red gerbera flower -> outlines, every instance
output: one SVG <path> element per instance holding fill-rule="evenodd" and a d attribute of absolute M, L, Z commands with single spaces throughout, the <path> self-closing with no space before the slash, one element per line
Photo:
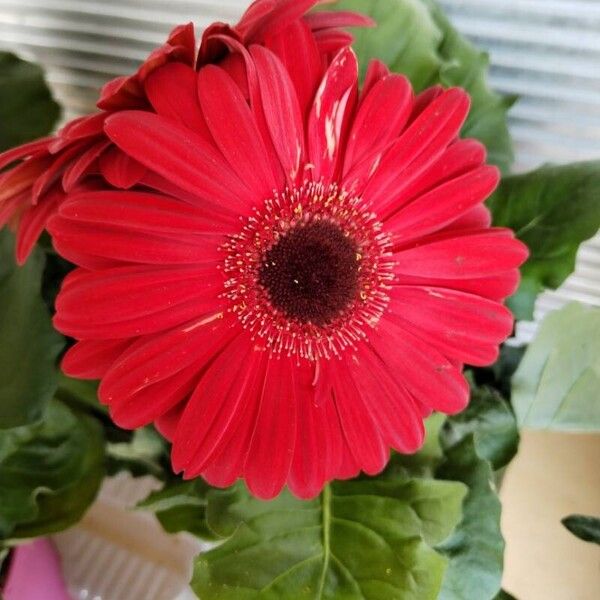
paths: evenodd
<path fill-rule="evenodd" d="M 320 0 L 257 0 L 235 27 L 218 23 L 207 29 L 197 57 L 194 30 L 192 23 L 175 28 L 164 45 L 152 52 L 135 74 L 115 79 L 104 86 L 97 106 L 102 112 L 72 121 L 56 135 L 21 146 L 0 155 L 0 170 L 9 165 L 17 165 L 0 176 L 0 228 L 10 221 L 18 227 L 16 254 L 18 263 L 24 263 L 50 218 L 54 214 L 67 193 L 77 189 L 87 176 L 97 176 L 96 184 L 128 189 L 144 181 L 147 171 L 144 166 L 119 150 L 104 133 L 104 122 L 113 112 L 128 109 L 158 111 L 157 102 L 163 102 L 162 111 L 172 102 L 155 90 L 166 85 L 176 94 L 176 86 L 187 79 L 196 77 L 194 71 L 211 62 L 217 63 L 239 82 L 246 81 L 245 65 L 239 50 L 250 44 L 264 44 L 279 56 L 290 69 L 301 99 L 307 104 L 314 92 L 308 85 L 327 68 L 333 54 L 353 40 L 350 34 L 340 31 L 338 27 L 370 25 L 370 19 L 351 13 L 320 13 L 313 15 L 304 14 Z M 172 63 L 172 69 L 161 71 L 161 76 L 152 76 L 157 68 Z"/>
<path fill-rule="evenodd" d="M 172 465 L 187 478 L 202 476 L 213 485 L 226 486 L 243 477 L 253 493 L 262 498 L 274 498 L 286 483 L 301 498 L 313 497 L 328 480 L 382 471 L 391 448 L 410 454 L 423 444 L 423 418 L 435 410 L 454 414 L 467 406 L 469 389 L 461 373 L 463 364 L 484 365 L 495 361 L 499 344 L 510 334 L 514 320 L 501 301 L 514 292 L 527 250 L 507 229 L 492 228 L 483 202 L 498 184 L 498 170 L 485 164 L 485 150 L 477 141 L 457 139 L 470 104 L 463 90 L 434 88 L 415 98 L 409 82 L 374 62 L 359 97 L 357 59 L 348 47 L 337 54 L 320 83 L 308 111 L 303 110 L 300 91 L 278 56 L 261 46 L 240 52 L 246 63 L 247 80 L 240 84 L 223 68 L 207 65 L 192 82 L 168 66 L 170 86 L 157 89 L 156 113 L 126 110 L 107 118 L 105 134 L 121 150 L 154 176 L 132 191 L 88 191 L 71 194 L 49 225 L 58 252 L 81 267 L 67 277 L 57 301 L 56 328 L 80 341 L 68 352 L 62 367 L 76 377 L 101 378 L 100 395 L 118 425 L 131 429 L 153 422 L 173 442 Z"/>

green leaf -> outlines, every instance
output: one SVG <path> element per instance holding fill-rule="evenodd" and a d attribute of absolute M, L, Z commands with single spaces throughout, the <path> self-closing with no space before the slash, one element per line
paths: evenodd
<path fill-rule="evenodd" d="M 513 377 L 513 389 L 512 402 L 520 425 L 525 428 L 580 432 L 600 432 L 600 403 L 597 398 L 600 387 L 600 308 L 586 308 L 579 304 L 573 303 L 560 310 L 549 314 L 542 323 L 536 337 L 527 350 L 519 368 Z"/>
<path fill-rule="evenodd" d="M 63 338 L 54 331 L 46 308 L 40 296 L 41 279 L 44 266 L 43 252 L 35 251 L 23 267 L 16 267 L 13 256 L 14 237 L 8 230 L 0 231 L 0 333 L 0 429 L 22 426 L 40 419 L 47 403 L 53 396 L 57 383 L 57 357 L 63 345 Z"/>
<path fill-rule="evenodd" d="M 446 416 L 440 413 L 434 413 L 425 422 L 426 435 L 424 445 L 417 453 L 409 455 L 393 452 L 387 467 L 383 473 L 379 475 L 378 479 L 392 480 L 396 481 L 403 478 L 412 477 L 424 477 L 433 478 L 435 470 L 443 460 L 444 456 L 440 441 L 440 431 L 446 420 Z M 363 478 L 368 479 L 364 474 Z"/>
<path fill-rule="evenodd" d="M 376 21 L 377 27 L 373 29 L 359 29 L 354 31 L 356 38 L 354 46 L 359 58 L 363 76 L 371 59 L 378 58 L 388 65 L 392 71 L 406 75 L 418 92 L 435 84 L 464 87 L 472 97 L 472 109 L 462 132 L 462 136 L 478 138 L 488 149 L 490 162 L 499 166 L 504 172 L 508 171 L 514 159 L 512 144 L 507 124 L 507 111 L 514 102 L 514 98 L 505 98 L 490 89 L 487 82 L 488 58 L 456 31 L 437 4 L 428 0 L 342 0 L 333 7 L 340 10 L 354 10 L 370 16 Z"/>
<path fill-rule="evenodd" d="M 221 545 L 200 557 L 197 562 L 193 584 L 194 591 L 204 600 L 240 599 L 287 600 L 312 599 L 425 600 L 437 598 L 446 561 L 430 547 L 446 539 L 460 519 L 465 487 L 460 483 L 413 479 L 398 481 L 367 480 L 335 483 L 325 488 L 321 496 L 311 501 L 300 501 L 286 491 L 271 502 L 261 502 L 251 497 L 241 485 L 222 491 L 209 491 L 207 512 L 208 526 L 218 535 L 231 537 Z"/>
<path fill-rule="evenodd" d="M 515 417 L 507 401 L 496 391 L 488 387 L 472 387 L 471 400 L 466 410 L 459 414 L 448 418 L 441 433 L 442 445 L 447 448 L 460 444 L 468 436 L 472 435 L 477 456 L 490 462 L 495 470 L 499 469 L 507 465 L 517 453 L 519 441 L 519 435 Z"/>
<path fill-rule="evenodd" d="M 9 148 L 48 134 L 53 128 L 60 114 L 59 105 L 53 100 L 49 89 L 45 82 L 42 69 L 37 65 L 20 59 L 13 54 L 0 51 L 0 152 Z"/>
<path fill-rule="evenodd" d="M 124 470 L 128 471 L 135 477 L 151 475 L 161 479 L 166 474 L 162 463 L 168 454 L 167 442 L 151 427 L 145 427 L 134 431 L 131 440 L 127 442 L 108 443 L 106 450 L 109 473 L 112 475 Z"/>
<path fill-rule="evenodd" d="M 600 544 L 600 518 L 581 515 L 571 515 L 571 516 L 564 518 L 561 522 L 567 529 L 577 537 L 587 542 L 591 542 L 596 544 Z"/>
<path fill-rule="evenodd" d="M 510 399 L 512 392 L 511 379 L 518 368 L 526 350 L 526 346 L 511 346 L 504 343 L 500 349 L 500 354 L 496 363 L 492 365 L 491 370 L 494 376 L 494 385 L 506 398 Z"/>
<path fill-rule="evenodd" d="M 538 294 L 545 288 L 556 289 L 574 270 L 577 251 L 581 243 L 594 236 L 600 227 L 600 161 L 557 166 L 545 166 L 530 173 L 504 178 L 497 192 L 488 202 L 496 226 L 509 226 L 530 249 L 530 258 L 522 268 L 523 279 L 519 292 L 509 302 L 518 319 L 532 319 L 533 305 Z"/>
<path fill-rule="evenodd" d="M 362 28 L 353 30 L 355 38 L 354 48 L 359 58 L 362 78 L 371 59 L 378 59 L 384 62 L 392 71 L 404 74 L 410 79 L 416 90 L 420 91 L 439 82 L 439 73 L 443 63 L 439 50 L 443 42 L 443 32 L 436 23 L 430 10 L 422 0 L 343 0 L 326 9 L 349 10 L 370 16 L 378 26 L 372 29 Z"/>
<path fill-rule="evenodd" d="M 208 527 L 206 517 L 207 493 L 212 488 L 201 479 L 197 479 L 193 481 L 183 481 L 177 480 L 167 483 L 163 489 L 155 492 L 139 504 L 138 508 L 154 512 L 164 529 L 169 533 L 176 533 L 184 531 L 191 533 L 204 540 L 211 540 L 216 539 L 215 535 Z"/>
<path fill-rule="evenodd" d="M 470 434 L 455 445 L 446 447 L 446 461 L 438 470 L 437 476 L 441 478 L 465 483 L 470 488 L 463 506 L 463 519 L 451 537 L 436 548 L 450 559 L 439 598 L 441 600 L 492 600 L 500 590 L 503 567 L 504 542 L 500 528 L 501 505 L 493 481 L 493 473 L 490 463 L 479 456 L 474 434 Z"/>
<path fill-rule="evenodd" d="M 495 600 L 517 600 L 515 597 L 504 590 L 501 590 L 498 594 L 494 599 Z"/>
<path fill-rule="evenodd" d="M 105 405 L 101 404 L 98 398 L 98 382 L 94 381 L 74 379 L 60 373 L 58 379 L 58 388 L 56 393 L 56 397 L 63 402 L 80 410 L 88 411 L 100 416 L 108 416 L 108 409 Z"/>
<path fill-rule="evenodd" d="M 11 539 L 35 537 L 62 530 L 78 521 L 94 499 L 104 475 L 104 442 L 101 428 L 95 420 L 75 413 L 58 401 L 52 401 L 48 406 L 44 420 L 36 424 L 0 432 L 0 539 Z"/>

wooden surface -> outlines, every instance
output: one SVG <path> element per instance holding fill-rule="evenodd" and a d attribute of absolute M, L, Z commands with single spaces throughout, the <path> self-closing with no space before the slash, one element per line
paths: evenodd
<path fill-rule="evenodd" d="M 507 542 L 504 587 L 520 600 L 600 600 L 600 546 L 580 541 L 567 531 L 560 522 L 563 517 L 575 513 L 600 516 L 600 435 L 572 435 L 552 433 L 526 432 L 523 437 L 519 454 L 506 475 L 501 494 L 504 507 L 502 527 Z"/>

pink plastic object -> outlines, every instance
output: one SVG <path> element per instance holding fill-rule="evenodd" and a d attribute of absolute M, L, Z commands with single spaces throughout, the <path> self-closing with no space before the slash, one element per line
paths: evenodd
<path fill-rule="evenodd" d="M 16 549 L 10 566 L 7 583 L 4 592 L 4 600 L 73 600 L 68 592 L 63 578 L 59 556 L 51 542 L 46 539 L 40 539 Z"/>

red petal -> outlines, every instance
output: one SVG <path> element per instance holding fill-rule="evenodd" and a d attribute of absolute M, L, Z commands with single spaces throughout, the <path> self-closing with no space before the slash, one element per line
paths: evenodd
<path fill-rule="evenodd" d="M 313 385 L 315 367 L 310 364 L 301 364 L 296 368 L 295 380 L 297 403 L 297 427 L 294 445 L 294 456 L 289 476 L 289 487 L 294 494 L 303 499 L 313 498 L 320 493 L 326 481 L 336 476 L 341 460 L 341 453 L 344 441 L 330 386 L 317 386 Z M 320 396 L 317 400 L 314 395 Z"/>
<path fill-rule="evenodd" d="M 142 87 L 136 75 L 130 76 L 120 76 L 108 82 L 102 86 L 99 99 L 96 105 L 99 109 L 110 111 L 137 108 L 141 108 L 145 105 L 145 100 Z"/>
<path fill-rule="evenodd" d="M 181 63 L 170 63 L 152 72 L 145 83 L 145 89 L 149 100 L 157 113 L 173 120 L 189 128 L 194 130 L 208 140 L 212 139 L 210 135 L 200 108 L 197 93 L 197 73 L 191 67 Z"/>
<path fill-rule="evenodd" d="M 294 85 L 297 95 L 303 124 L 307 118 L 324 71 L 323 60 L 313 34 L 305 23 L 299 20 L 293 23 L 287 28 L 275 34 L 268 35 L 265 41 L 265 46 L 275 54 L 282 62 Z M 290 39 L 294 39 L 294 43 L 290 43 Z"/>
<path fill-rule="evenodd" d="M 468 95 L 462 90 L 456 88 L 447 91 L 432 103 L 423 113 L 401 136 L 383 157 L 374 174 L 367 185 L 363 195 L 366 200 L 374 203 L 380 213 L 388 206 L 397 195 L 399 190 L 408 185 L 414 177 L 419 175 L 438 159 L 450 142 L 456 138 L 468 113 L 470 102 Z M 411 172 L 411 177 L 407 177 L 407 168 L 418 161 L 419 167 Z"/>
<path fill-rule="evenodd" d="M 166 439 L 172 443 L 178 425 L 186 405 L 186 401 L 183 401 L 173 407 L 156 419 L 154 424 L 158 432 Z"/>
<path fill-rule="evenodd" d="M 492 219 L 489 209 L 483 204 L 479 204 L 474 207 L 465 213 L 460 217 L 444 228 L 444 232 L 454 231 L 461 232 L 465 232 L 469 230 L 481 230 L 491 227 Z"/>
<path fill-rule="evenodd" d="M 321 55 L 335 55 L 342 50 L 351 46 L 354 41 L 354 36 L 347 32 L 335 29 L 319 30 L 313 34 Z"/>
<path fill-rule="evenodd" d="M 93 257 L 133 263 L 164 265 L 171 264 L 194 264 L 201 265 L 212 264 L 222 259 L 222 254 L 219 250 L 218 244 L 190 231 L 179 234 L 169 234 L 145 233 L 132 228 L 116 226 L 90 226 L 58 215 L 51 219 L 48 224 L 48 229 L 53 237 L 56 246 L 68 261 L 72 255 Z"/>
<path fill-rule="evenodd" d="M 121 398 L 109 404 L 111 419 L 120 427 L 126 429 L 135 429 L 148 425 L 187 399 L 197 383 L 199 376 L 199 369 L 193 365 L 177 372 L 174 376 L 148 386 L 129 397 Z"/>
<path fill-rule="evenodd" d="M 196 133 L 161 116 L 141 111 L 124 111 L 112 115 L 106 122 L 106 133 L 112 141 L 130 156 L 177 186 L 208 201 L 244 212 L 257 198 L 234 174 L 220 153 Z"/>
<path fill-rule="evenodd" d="M 120 403 L 150 387 L 169 379 L 183 370 L 192 367 L 200 374 L 205 367 L 231 340 L 236 333 L 235 321 L 214 314 L 200 318 L 196 322 L 150 337 L 143 338 L 119 356 L 103 379 L 100 390 L 103 401 L 108 404 Z"/>
<path fill-rule="evenodd" d="M 218 147 L 240 179 L 254 192 L 256 201 L 264 200 L 272 195 L 273 190 L 278 188 L 279 183 L 274 176 L 267 158 L 267 150 L 253 115 L 242 93 L 230 77 L 224 70 L 209 64 L 198 73 L 198 92 L 205 119 Z"/>
<path fill-rule="evenodd" d="M 396 277 L 395 284 L 402 285 L 430 286 L 451 289 L 479 295 L 492 300 L 501 301 L 510 296 L 517 290 L 520 280 L 520 274 L 517 268 L 488 277 L 468 279 L 451 279 L 420 277 L 402 275 Z"/>
<path fill-rule="evenodd" d="M 260 40 L 268 33 L 275 32 L 284 28 L 291 24 L 295 20 L 299 19 L 319 1 L 317 0 L 279 0 L 275 3 L 265 1 L 262 5 L 258 3 L 249 9 L 235 29 L 244 37 L 246 43 Z"/>
<path fill-rule="evenodd" d="M 259 46 L 252 46 L 251 52 L 256 64 L 265 116 L 273 144 L 290 184 L 295 184 L 300 169 L 300 165 L 304 158 L 304 129 L 297 97 L 291 81 L 282 64 L 273 53 Z"/>
<path fill-rule="evenodd" d="M 256 497 L 266 500 L 276 497 L 281 491 L 288 477 L 293 457 L 296 434 L 297 402 L 305 399 L 296 397 L 294 381 L 294 365 L 291 358 L 271 358 L 268 362 L 259 410 L 253 435 L 244 470 L 244 475 L 249 489 Z"/>
<path fill-rule="evenodd" d="M 219 487 L 229 487 L 239 478 L 243 475 L 244 466 L 254 431 L 259 407 L 258 399 L 262 391 L 265 365 L 261 363 L 256 369 L 257 375 L 246 390 L 246 397 L 251 399 L 242 410 L 234 426 L 229 429 L 226 437 L 219 449 L 210 459 L 210 463 L 201 474 L 211 485 Z M 261 361 L 266 363 L 266 357 Z"/>
<path fill-rule="evenodd" d="M 361 99 L 366 97 L 370 92 L 377 82 L 391 74 L 390 71 L 386 64 L 377 59 L 373 59 L 369 63 L 361 92 Z"/>
<path fill-rule="evenodd" d="M 109 184 L 120 189 L 128 189 L 139 183 L 146 171 L 146 167 L 130 157 L 116 147 L 112 147 L 102 154 L 99 160 L 100 171 Z"/>
<path fill-rule="evenodd" d="M 445 279 L 469 279 L 483 277 L 517 268 L 527 259 L 528 251 L 524 244 L 514 239 L 512 232 L 506 229 L 491 229 L 438 239 L 433 238 L 416 247 L 404 249 L 395 254 L 395 272 L 400 275 L 411 275 L 419 277 L 431 277 Z"/>
<path fill-rule="evenodd" d="M 96 225 L 119 226 L 126 224 L 128 228 L 141 232 L 152 233 L 180 234 L 185 237 L 191 232 L 197 235 L 224 235 L 236 232 L 239 227 L 237 223 L 223 219 L 222 216 L 199 209 L 193 205 L 156 194 L 131 191 L 97 191 L 71 194 L 66 202 L 61 205 L 60 215 L 73 221 Z"/>
<path fill-rule="evenodd" d="M 483 202 L 496 188 L 500 179 L 500 172 L 496 167 L 482 166 L 466 174 L 449 181 L 432 190 L 404 207 L 384 223 L 387 230 L 393 233 L 395 243 L 400 244 L 426 235 L 438 231 L 475 207 Z"/>
<path fill-rule="evenodd" d="M 410 122 L 413 122 L 430 104 L 444 93 L 444 89 L 442 85 L 435 85 L 418 94 L 415 100 L 413 112 L 411 116 Z"/>
<path fill-rule="evenodd" d="M 358 466 L 367 474 L 374 475 L 380 472 L 388 461 L 389 453 L 370 412 L 365 403 L 366 398 L 357 390 L 354 380 L 348 368 L 341 361 L 330 365 L 329 371 L 331 378 L 335 402 L 346 441 Z"/>
<path fill-rule="evenodd" d="M 172 455 L 173 468 L 177 473 L 183 470 L 186 478 L 196 476 L 206 469 L 215 455 L 230 439 L 241 419 L 248 403 L 256 403 L 259 398 L 247 395 L 248 389 L 254 389 L 253 382 L 262 372 L 260 365 L 265 354 L 253 350 L 253 345 L 248 336 L 244 333 L 233 340 L 215 359 L 206 371 L 186 407 L 175 436 Z M 237 361 L 230 360 L 232 356 L 239 357 Z"/>
<path fill-rule="evenodd" d="M 14 162 L 44 151 L 47 151 L 49 145 L 55 138 L 50 136 L 10 149 L 0 154 L 0 170 Z"/>
<path fill-rule="evenodd" d="M 407 174 L 407 181 L 400 186 L 393 195 L 389 204 L 389 213 L 403 206 L 413 199 L 447 181 L 464 174 L 484 164 L 486 159 L 486 149 L 480 142 L 470 139 L 456 141 L 449 146 L 432 166 L 419 174 L 423 160 L 417 160 Z M 412 176 L 416 171 L 417 177 Z"/>
<path fill-rule="evenodd" d="M 76 119 L 70 122 L 61 129 L 51 145 L 49 147 L 50 153 L 56 153 L 69 145 L 75 141 L 80 141 L 100 135 L 103 131 L 104 122 L 109 114 L 105 112 L 98 113 Z"/>
<path fill-rule="evenodd" d="M 490 364 L 497 356 L 498 345 L 512 333 L 513 317 L 509 310 L 501 304 L 475 295 L 442 288 L 424 287 L 394 287 L 391 293 L 392 300 L 388 314 L 392 315 L 402 328 L 406 328 L 431 344 L 447 356 L 469 364 L 480 365 Z M 413 324 L 407 327 L 406 323 Z"/>
<path fill-rule="evenodd" d="M 168 196 L 173 199 L 181 200 L 196 207 L 200 207 L 207 215 L 215 215 L 220 220 L 230 222 L 234 220 L 239 223 L 239 214 L 237 214 L 229 207 L 212 203 L 208 204 L 202 197 L 181 188 L 166 179 L 157 173 L 147 170 L 140 182 L 141 186 Z"/>
<path fill-rule="evenodd" d="M 79 341 L 67 351 L 62 360 L 61 367 L 65 374 L 73 378 L 94 380 L 102 378 L 114 363 L 134 341 L 130 339 L 122 340 L 87 340 Z"/>
<path fill-rule="evenodd" d="M 22 266 L 25 263 L 37 241 L 47 225 L 48 221 L 56 212 L 65 195 L 60 189 L 54 189 L 45 196 L 39 204 L 30 208 L 22 214 L 19 224 L 15 251 L 17 263 Z"/>
<path fill-rule="evenodd" d="M 5 226 L 14 217 L 18 217 L 24 211 L 31 207 L 31 195 L 30 190 L 25 190 L 25 191 L 15 195 L 7 199 L 0 201 L 0 228 Z"/>
<path fill-rule="evenodd" d="M 345 155 L 344 173 L 348 172 L 354 164 L 375 153 L 382 152 L 389 142 L 398 136 L 402 131 L 410 115 L 412 109 L 413 95 L 412 86 L 406 78 L 400 75 L 391 75 L 381 80 L 375 84 L 370 92 L 362 101 L 353 125 Z"/>
<path fill-rule="evenodd" d="M 353 110 L 356 99 L 357 89 L 358 67 L 356 56 L 350 48 L 346 48 L 339 53 L 330 66 L 317 92 L 314 105 L 310 116 L 308 129 L 309 149 L 310 162 L 313 166 L 312 173 L 313 178 L 316 182 L 322 178 L 327 182 L 331 180 L 336 171 L 341 153 L 345 122 Z"/>
<path fill-rule="evenodd" d="M 461 372 L 433 346 L 399 327 L 392 321 L 387 320 L 369 335 L 369 342 L 385 364 L 389 373 L 401 383 L 419 403 L 431 409 L 449 414 L 454 414 L 464 409 L 469 401 L 469 387 Z"/>
<path fill-rule="evenodd" d="M 262 386 L 264 371 L 262 364 L 265 357 L 262 352 L 253 352 L 246 337 L 243 342 L 236 340 L 216 359 L 200 382 L 190 401 L 176 435 L 175 444 L 187 444 L 187 451 L 191 452 L 190 440 L 184 440 L 184 436 L 191 434 L 194 448 L 192 458 L 185 470 L 185 478 L 195 477 L 207 469 L 222 452 L 227 453 L 236 464 L 240 465 L 240 454 L 245 455 L 249 446 L 238 446 L 242 438 L 248 444 L 248 437 L 241 434 L 240 439 L 234 439 L 238 434 L 240 426 L 244 428 L 248 418 L 255 415 L 255 410 Z M 228 369 L 227 362 L 235 357 L 244 362 L 244 368 L 234 377 L 223 373 L 222 369 Z M 200 417 L 196 420 L 193 432 L 184 426 L 193 424 L 192 417 L 193 413 Z M 236 469 L 235 477 L 239 476 L 242 472 Z M 173 456 L 175 461 L 175 450 Z"/>
<path fill-rule="evenodd" d="M 112 144 L 108 139 L 101 139 L 100 141 L 92 145 L 89 149 L 84 152 L 65 169 L 62 180 L 62 186 L 66 192 L 70 192 L 88 173 L 98 156 Z"/>
<path fill-rule="evenodd" d="M 86 140 L 72 145 L 54 157 L 53 162 L 35 182 L 32 187 L 32 200 L 35 205 L 42 195 L 47 192 L 50 187 L 61 177 L 65 170 L 73 160 L 77 158 L 89 148 L 89 141 Z"/>
<path fill-rule="evenodd" d="M 42 177 L 46 170 L 51 167 L 53 160 L 51 156 L 45 156 L 28 159 L 5 173 L 0 174 L 0 203 L 20 194 L 33 186 L 38 178 Z M 31 192 L 29 202 L 33 204 L 33 193 Z"/>
<path fill-rule="evenodd" d="M 74 280 L 69 275 L 65 280 L 56 302 L 55 326 L 77 338 L 101 339 L 146 334 L 176 326 L 208 312 L 217 312 L 222 303 L 216 299 L 222 288 L 222 276 L 214 270 L 201 271 L 194 267 L 185 267 L 162 269 L 151 267 L 123 267 L 80 275 Z"/>
<path fill-rule="evenodd" d="M 424 439 L 424 429 L 422 419 L 413 399 L 400 383 L 401 372 L 396 372 L 392 375 L 380 358 L 376 356 L 369 350 L 363 349 L 358 357 L 358 362 L 350 361 L 350 370 L 355 386 L 363 398 L 365 407 L 369 412 L 384 442 L 395 449 L 404 453 L 413 453 L 421 447 Z"/>

